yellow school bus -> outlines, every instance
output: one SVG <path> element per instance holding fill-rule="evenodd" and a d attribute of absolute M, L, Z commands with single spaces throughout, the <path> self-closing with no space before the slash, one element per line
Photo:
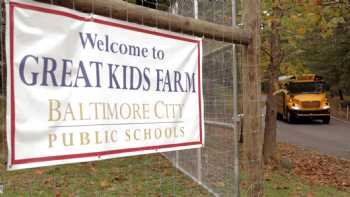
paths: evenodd
<path fill-rule="evenodd" d="M 312 119 L 320 119 L 325 124 L 329 124 L 330 120 L 330 105 L 327 98 L 325 91 L 325 81 L 319 76 L 312 74 L 304 74 L 306 75 L 292 76 L 285 76 L 279 77 L 279 90 L 274 93 L 277 95 L 278 106 L 277 107 L 277 116 L 279 119 L 283 119 L 290 123 L 307 118 Z"/>

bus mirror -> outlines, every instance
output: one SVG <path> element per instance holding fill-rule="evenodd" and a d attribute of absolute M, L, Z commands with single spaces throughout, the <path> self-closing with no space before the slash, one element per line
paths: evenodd
<path fill-rule="evenodd" d="M 325 84 L 325 91 L 329 91 L 330 89 L 330 88 L 329 84 Z"/>
<path fill-rule="evenodd" d="M 278 94 L 282 95 L 284 94 L 287 95 L 288 93 L 289 92 L 285 89 L 280 89 L 276 91 L 272 94 L 275 95 L 280 95 Z"/>

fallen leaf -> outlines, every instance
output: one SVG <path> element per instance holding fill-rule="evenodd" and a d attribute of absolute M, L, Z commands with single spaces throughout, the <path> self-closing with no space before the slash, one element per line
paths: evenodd
<path fill-rule="evenodd" d="M 107 188 L 111 186 L 111 183 L 110 182 L 106 180 L 102 180 L 100 183 L 100 185 L 103 189 Z"/>
<path fill-rule="evenodd" d="M 37 175 L 41 175 L 45 173 L 45 170 L 43 169 L 38 169 L 33 172 Z"/>

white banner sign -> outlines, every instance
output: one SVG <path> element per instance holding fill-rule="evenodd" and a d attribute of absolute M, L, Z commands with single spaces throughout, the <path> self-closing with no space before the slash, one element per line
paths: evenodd
<path fill-rule="evenodd" d="M 8 166 L 9 170 L 87 161 L 193 148 L 203 147 L 204 142 L 203 103 L 201 81 L 202 39 L 182 35 L 116 20 L 81 13 L 60 7 L 25 1 L 10 1 L 7 5 L 7 106 L 7 132 L 9 155 Z"/>

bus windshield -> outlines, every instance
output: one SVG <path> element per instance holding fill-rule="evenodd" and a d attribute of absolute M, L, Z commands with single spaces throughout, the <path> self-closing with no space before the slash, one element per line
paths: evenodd
<path fill-rule="evenodd" d="M 292 94 L 312 94 L 323 93 L 324 91 L 324 83 L 318 82 L 303 82 L 295 83 L 297 82 L 293 82 L 288 85 L 288 91 Z"/>

